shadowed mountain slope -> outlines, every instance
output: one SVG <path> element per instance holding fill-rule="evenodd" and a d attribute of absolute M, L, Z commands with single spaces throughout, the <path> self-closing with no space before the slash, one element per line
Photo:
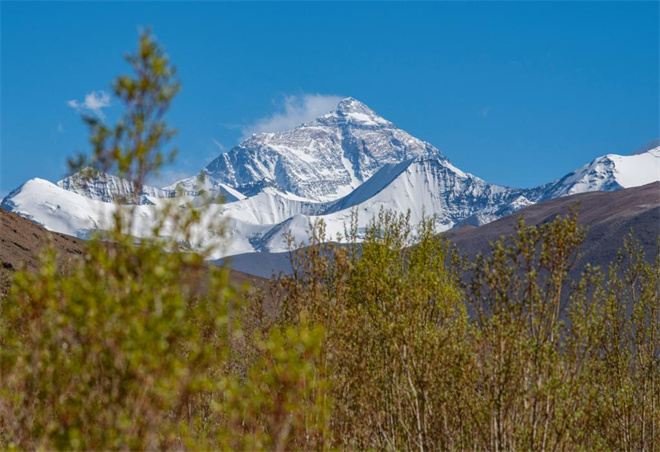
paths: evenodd
<path fill-rule="evenodd" d="M 513 232 L 521 215 L 527 225 L 538 225 L 551 221 L 559 215 L 567 215 L 572 207 L 578 210 L 578 223 L 588 228 L 586 239 L 581 249 L 582 255 L 581 264 L 605 265 L 615 259 L 618 251 L 622 246 L 624 237 L 632 230 L 635 237 L 640 241 L 648 258 L 657 256 L 657 244 L 660 233 L 660 183 L 656 182 L 648 185 L 611 192 L 594 192 L 572 195 L 544 202 L 527 207 L 513 214 L 477 228 L 468 226 L 452 230 L 442 234 L 472 259 L 479 252 L 486 253 L 489 249 L 489 243 Z"/>

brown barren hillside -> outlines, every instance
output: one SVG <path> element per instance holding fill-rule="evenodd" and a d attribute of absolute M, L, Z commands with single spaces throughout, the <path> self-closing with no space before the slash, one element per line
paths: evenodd
<path fill-rule="evenodd" d="M 14 213 L 0 209 L 0 294 L 6 293 L 13 272 L 24 267 L 35 271 L 39 265 L 39 255 L 50 242 L 58 252 L 60 268 L 65 269 L 75 257 L 84 254 L 83 240 L 52 232 Z"/>
<path fill-rule="evenodd" d="M 58 264 L 64 272 L 70 264 L 72 260 L 84 253 L 84 240 L 58 233 L 52 232 L 37 224 L 16 214 L 0 208 L 0 294 L 6 293 L 13 273 L 17 270 L 25 267 L 32 270 L 39 269 L 39 254 L 51 243 L 58 253 L 59 259 Z M 230 278 L 236 288 L 241 288 L 247 282 L 250 286 L 265 287 L 267 282 L 262 278 L 232 270 Z"/>
<path fill-rule="evenodd" d="M 567 215 L 572 207 L 577 210 L 579 224 L 587 227 L 587 237 L 581 248 L 582 255 L 581 264 L 590 263 L 594 265 L 606 265 L 616 258 L 618 250 L 622 247 L 624 237 L 631 231 L 643 246 L 646 256 L 650 259 L 657 255 L 658 238 L 660 237 L 660 181 L 649 185 L 611 192 L 595 192 L 573 195 L 552 200 L 530 206 L 511 215 L 477 228 L 467 226 L 443 233 L 459 250 L 470 258 L 479 253 L 488 253 L 489 243 L 513 232 L 521 215 L 527 225 L 538 225 L 551 221 L 559 215 Z"/>

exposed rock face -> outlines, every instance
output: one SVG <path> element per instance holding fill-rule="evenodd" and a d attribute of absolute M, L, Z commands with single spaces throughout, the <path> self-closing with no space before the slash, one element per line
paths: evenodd
<path fill-rule="evenodd" d="M 348 98 L 341 101 L 336 110 L 289 131 L 254 135 L 230 151 L 217 157 L 204 170 L 207 177 L 232 187 L 243 193 L 253 185 L 262 181 L 270 181 L 278 190 L 316 201 L 329 201 L 348 194 L 372 176 L 384 165 L 390 163 L 399 163 L 414 157 L 429 157 L 444 158 L 439 150 L 401 130 L 355 99 Z"/>
<path fill-rule="evenodd" d="M 130 181 L 111 175 L 102 172 L 89 170 L 84 170 L 80 172 L 65 178 L 57 182 L 57 186 L 71 192 L 79 194 L 93 200 L 108 202 L 117 202 L 137 204 L 151 204 L 147 197 L 162 198 L 170 198 L 175 196 L 174 190 L 166 190 L 144 185 L 140 187 L 136 187 Z"/>

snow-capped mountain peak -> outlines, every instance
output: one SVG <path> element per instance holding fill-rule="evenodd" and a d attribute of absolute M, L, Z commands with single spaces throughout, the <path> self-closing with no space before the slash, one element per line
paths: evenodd
<path fill-rule="evenodd" d="M 399 129 L 390 122 L 382 118 L 364 104 L 352 98 L 342 100 L 334 110 L 312 121 L 288 131 L 256 134 L 226 153 L 220 155 L 204 169 L 206 176 L 245 194 L 247 190 L 255 184 L 265 180 L 271 181 L 278 189 L 312 201 L 331 201 L 346 195 L 372 176 L 385 164 L 396 163 L 415 157 L 443 157 L 439 150 Z"/>
<path fill-rule="evenodd" d="M 392 127 L 393 124 L 375 113 L 372 109 L 352 97 L 348 97 L 340 101 L 335 110 L 332 111 L 327 114 L 320 117 L 311 123 L 312 125 L 317 124 L 329 125 L 334 124 L 348 124 L 359 127 Z"/>
<path fill-rule="evenodd" d="M 610 191 L 639 186 L 660 180 L 660 145 L 642 152 L 626 155 L 608 154 L 598 158 L 568 174 L 562 178 L 541 187 L 541 199 L 550 199 L 573 194 L 595 191 Z"/>

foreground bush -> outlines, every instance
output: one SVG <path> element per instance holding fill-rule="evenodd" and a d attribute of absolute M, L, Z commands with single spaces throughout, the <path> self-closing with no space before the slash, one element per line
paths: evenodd
<path fill-rule="evenodd" d="M 271 330 L 267 335 L 252 338 L 259 355 L 249 360 L 237 353 L 242 336 L 238 298 L 227 285 L 227 270 L 201 268 L 198 255 L 166 253 L 154 246 L 110 246 L 94 241 L 88 248 L 88 254 L 67 277 L 60 277 L 48 255 L 39 273 L 18 273 L 10 295 L 2 304 L 0 371 L 2 386 L 0 413 L 0 444 L 25 449 L 68 449 L 257 448 L 281 448 L 303 423 L 297 416 L 304 411 L 314 414 L 314 407 L 305 403 L 308 375 L 322 334 L 319 329 L 302 326 Z"/>
<path fill-rule="evenodd" d="M 326 244 L 322 223 L 313 228 L 311 246 L 293 254 L 294 276 L 280 279 L 282 303 L 281 323 L 295 325 L 303 320 L 323 325 L 325 333 L 318 370 L 331 381 L 330 434 L 332 447 L 357 449 L 560 450 L 660 450 L 660 259 L 650 264 L 631 236 L 606 274 L 589 266 L 577 280 L 572 272 L 584 235 L 575 215 L 530 228 L 521 221 L 515 234 L 492 245 L 490 254 L 462 267 L 456 258 L 449 259 L 446 242 L 432 234 L 431 220 L 414 230 L 404 216 L 383 213 L 367 227 L 365 243 L 358 247 L 356 225 L 348 233 L 349 247 Z"/>
<path fill-rule="evenodd" d="M 326 332 L 318 368 L 321 373 L 332 381 L 331 433 L 334 446 L 353 449 L 384 448 L 394 449 L 431 447 L 461 428 L 462 418 L 455 416 L 456 397 L 467 379 L 471 363 L 465 344 L 467 332 L 467 315 L 452 274 L 445 269 L 446 245 L 433 231 L 431 222 L 425 222 L 417 228 L 412 227 L 407 217 L 381 212 L 380 216 L 367 228 L 365 241 L 358 246 L 355 224 L 348 236 L 351 243 L 347 248 L 326 243 L 322 224 L 314 232 L 312 245 L 296 254 L 293 277 L 280 280 L 283 298 L 281 323 L 296 325 L 304 321 L 322 325 Z"/>

